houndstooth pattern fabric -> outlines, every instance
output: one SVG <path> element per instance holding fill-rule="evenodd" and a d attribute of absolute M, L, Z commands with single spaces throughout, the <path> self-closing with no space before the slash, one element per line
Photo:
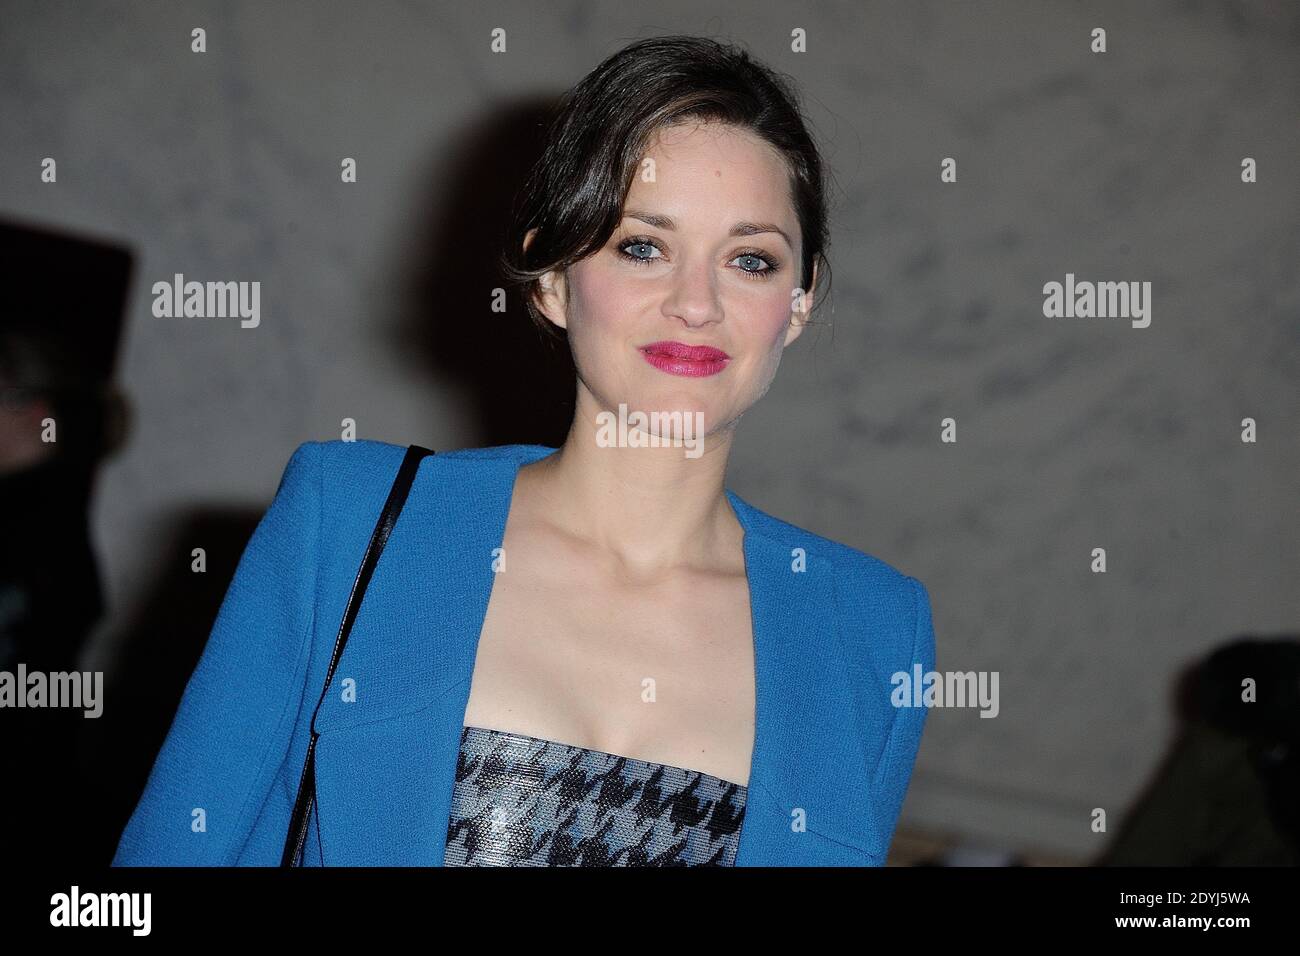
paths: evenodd
<path fill-rule="evenodd" d="M 467 726 L 463 729 L 447 836 L 444 866 L 734 866 L 748 788 L 701 772 L 639 760 L 495 729 Z"/>

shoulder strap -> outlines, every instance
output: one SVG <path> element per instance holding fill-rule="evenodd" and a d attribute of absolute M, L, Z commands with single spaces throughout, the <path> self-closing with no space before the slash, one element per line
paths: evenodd
<path fill-rule="evenodd" d="M 435 453 L 430 449 L 412 443 L 407 450 L 372 534 L 350 593 L 319 700 L 313 713 L 310 739 L 280 865 L 284 867 L 298 866 L 306 836 L 308 823 L 315 796 L 314 749 L 318 734 L 314 728 L 315 715 L 321 707 L 377 562 L 402 509 L 422 458 Z"/>

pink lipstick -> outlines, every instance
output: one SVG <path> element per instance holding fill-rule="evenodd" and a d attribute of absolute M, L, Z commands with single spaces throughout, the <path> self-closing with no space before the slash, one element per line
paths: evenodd
<path fill-rule="evenodd" d="M 660 370 L 671 374 L 690 377 L 710 376 L 722 371 L 730 361 L 730 355 L 714 347 L 698 345 L 693 346 L 674 341 L 661 341 L 642 346 L 638 349 L 648 362 Z"/>

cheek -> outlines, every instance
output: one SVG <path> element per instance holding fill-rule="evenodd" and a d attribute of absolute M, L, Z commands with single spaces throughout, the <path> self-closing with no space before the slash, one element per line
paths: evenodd
<path fill-rule="evenodd" d="M 570 321 L 576 324 L 579 336 L 591 331 L 603 333 L 628 324 L 635 313 L 635 287 L 615 270 L 593 261 L 589 261 L 574 269 L 570 284 Z"/>
<path fill-rule="evenodd" d="M 593 260 L 588 260 L 571 269 L 568 286 L 569 300 L 567 312 L 568 338 L 572 357 L 580 378 L 591 388 L 601 391 L 620 387 L 614 379 L 621 380 L 625 376 L 627 343 L 637 330 L 637 317 L 645 314 L 646 306 L 638 303 L 636 289 L 632 288 L 625 277 Z"/>
<path fill-rule="evenodd" d="M 783 355 L 786 337 L 791 319 L 790 302 L 784 292 L 776 291 L 750 303 L 751 320 L 747 325 L 746 351 L 750 354 L 749 372 L 744 376 L 759 396 L 765 393 L 775 376 Z"/>
<path fill-rule="evenodd" d="M 780 289 L 767 294 L 753 303 L 751 310 L 754 320 L 752 324 L 759 347 L 766 351 L 775 350 L 780 351 L 784 345 L 784 341 L 791 317 L 790 298 Z"/>

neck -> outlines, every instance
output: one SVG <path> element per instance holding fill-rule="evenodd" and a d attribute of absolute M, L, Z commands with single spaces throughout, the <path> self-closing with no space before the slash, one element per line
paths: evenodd
<path fill-rule="evenodd" d="M 576 414 L 563 445 L 553 454 L 520 470 L 520 483 L 528 483 L 542 514 L 567 533 L 611 554 L 631 576 L 649 577 L 666 570 L 685 567 L 716 567 L 731 561 L 744 534 L 725 494 L 725 472 L 734 432 L 729 428 L 704 437 L 698 457 L 687 457 L 685 447 L 599 447 L 599 410 L 585 389 L 580 389 Z"/>

